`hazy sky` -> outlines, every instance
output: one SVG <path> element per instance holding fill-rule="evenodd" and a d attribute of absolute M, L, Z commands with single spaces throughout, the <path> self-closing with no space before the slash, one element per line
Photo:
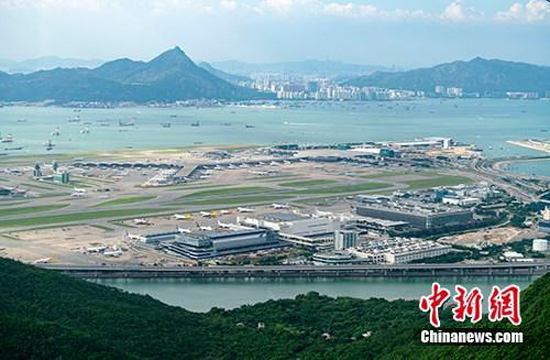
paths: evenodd
<path fill-rule="evenodd" d="M 457 59 L 468 59 L 478 56 L 522 61 L 550 65 L 550 3 L 543 0 L 271 0 L 0 0 L 0 58 L 20 59 L 51 55 L 106 60 L 122 57 L 147 60 L 175 45 L 179 45 L 191 58 L 210 61 L 235 59 L 251 62 L 269 62 L 311 59 L 326 59 L 367 64 L 410 66 L 429 65 Z"/>

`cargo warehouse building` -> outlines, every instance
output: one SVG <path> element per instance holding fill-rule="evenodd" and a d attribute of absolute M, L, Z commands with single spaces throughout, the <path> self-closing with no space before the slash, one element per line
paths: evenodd
<path fill-rule="evenodd" d="M 377 205 L 365 205 L 356 207 L 357 215 L 374 218 L 396 221 L 406 222 L 410 225 L 422 229 L 428 229 L 448 226 L 468 224 L 474 221 L 472 211 L 468 210 L 438 210 L 418 208 L 412 209 L 408 209 L 404 207 Z"/>
<path fill-rule="evenodd" d="M 158 245 L 167 251 L 196 260 L 203 260 L 216 257 L 253 251 L 264 250 L 285 246 L 285 243 L 280 241 L 276 233 L 270 230 L 262 229 L 249 229 L 251 230 L 228 231 L 206 231 L 191 233 L 182 233 L 176 236 L 174 240 L 164 241 Z"/>

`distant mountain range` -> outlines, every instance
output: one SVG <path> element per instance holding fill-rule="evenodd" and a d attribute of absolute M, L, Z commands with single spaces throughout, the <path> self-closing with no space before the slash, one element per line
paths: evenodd
<path fill-rule="evenodd" d="M 378 72 L 346 81 L 344 85 L 363 87 L 370 86 L 399 89 L 418 90 L 433 92 L 436 86 L 453 87 L 462 88 L 464 92 L 473 93 L 478 93 L 482 96 L 493 96 L 497 97 L 504 96 L 507 91 L 545 92 L 550 90 L 550 67 L 533 65 L 524 63 L 496 60 L 489 60 L 477 57 L 469 61 L 457 61 L 443 64 L 432 67 L 400 72 Z"/>
<path fill-rule="evenodd" d="M 90 68 L 96 67 L 102 64 L 104 62 L 96 59 L 90 60 L 71 58 L 65 58 L 53 56 L 46 57 L 42 57 L 24 60 L 20 60 L 0 59 L 0 71 L 11 73 L 30 73 L 41 70 L 50 70 L 58 67 L 67 68 L 85 67 Z"/>
<path fill-rule="evenodd" d="M 230 83 L 234 84 L 238 84 L 242 82 L 247 82 L 251 81 L 250 77 L 238 75 L 228 73 L 213 67 L 213 66 L 206 62 L 201 62 L 197 65 L 214 75 Z"/>
<path fill-rule="evenodd" d="M 74 101 L 107 101 L 111 102 L 126 101 L 144 102 L 149 101 L 159 101 L 170 102 L 189 99 L 219 99 L 236 100 L 266 98 L 271 98 L 273 94 L 267 94 L 234 85 L 214 75 L 210 72 L 196 65 L 178 46 L 165 52 L 148 62 L 130 60 L 126 58 L 108 62 L 94 69 L 78 68 L 67 69 L 59 68 L 26 74 L 14 74 L 0 73 L 0 101 L 34 101 L 53 100 L 59 103 Z"/>
<path fill-rule="evenodd" d="M 355 77 L 372 73 L 375 71 L 388 71 L 392 68 L 382 66 L 368 65 L 350 64 L 341 62 L 313 60 L 306 60 L 306 61 L 274 63 L 254 64 L 238 61 L 228 61 L 212 62 L 211 65 L 225 72 L 245 76 L 249 76 L 255 73 L 274 73 L 299 76 L 311 75 L 318 76 L 323 76 L 335 78 L 348 77 Z"/>

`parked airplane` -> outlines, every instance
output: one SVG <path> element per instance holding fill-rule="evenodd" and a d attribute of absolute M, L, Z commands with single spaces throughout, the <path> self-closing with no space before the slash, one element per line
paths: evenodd
<path fill-rule="evenodd" d="M 220 215 L 227 215 L 233 213 L 229 210 L 220 210 Z"/>
<path fill-rule="evenodd" d="M 174 218 L 177 220 L 187 220 L 191 219 L 191 216 L 188 214 L 174 214 Z"/>
<path fill-rule="evenodd" d="M 224 228 L 229 229 L 231 228 L 231 224 L 220 222 L 222 221 L 218 221 L 218 225 L 220 228 Z"/>
<path fill-rule="evenodd" d="M 202 211 L 201 210 L 200 214 L 203 218 L 204 217 L 210 218 L 215 216 L 212 212 Z"/>
<path fill-rule="evenodd" d="M 265 171 L 250 171 L 251 174 L 262 176 L 269 175 L 269 172 Z"/>
<path fill-rule="evenodd" d="M 237 209 L 238 212 L 245 213 L 249 213 L 254 211 L 255 210 L 251 208 L 239 207 Z"/>
<path fill-rule="evenodd" d="M 315 214 L 314 215 L 318 217 L 332 217 L 333 215 L 333 213 L 331 212 L 321 211 L 316 208 L 315 210 Z"/>
<path fill-rule="evenodd" d="M 202 226 L 198 224 L 197 223 L 199 230 L 204 231 L 212 231 L 213 229 L 212 227 L 208 226 Z"/>
<path fill-rule="evenodd" d="M 290 206 L 287 204 L 279 204 L 273 203 L 272 206 L 274 209 L 288 209 Z"/>
<path fill-rule="evenodd" d="M 133 222 L 137 225 L 150 225 L 151 223 L 146 219 L 140 218 L 136 218 L 138 219 L 134 219 Z"/>
<path fill-rule="evenodd" d="M 178 226 L 177 227 L 177 231 L 180 233 L 191 233 L 191 230 L 190 229 L 182 228 Z"/>
<path fill-rule="evenodd" d="M 44 258 L 35 260 L 34 263 L 35 264 L 46 264 L 50 262 L 51 261 L 51 257 L 47 257 L 49 258 Z"/>

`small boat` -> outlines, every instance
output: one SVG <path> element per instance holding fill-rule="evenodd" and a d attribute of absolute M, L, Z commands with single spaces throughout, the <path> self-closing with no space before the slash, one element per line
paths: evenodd
<path fill-rule="evenodd" d="M 90 132 L 89 128 L 87 127 L 86 127 L 79 132 L 82 134 L 89 134 Z"/>
<path fill-rule="evenodd" d="M 135 126 L 135 124 L 134 120 L 126 121 L 119 120 L 119 126 L 124 127 Z"/>
<path fill-rule="evenodd" d="M 45 146 L 47 151 L 49 151 L 53 149 L 55 145 L 51 140 L 49 140 L 45 142 L 44 145 Z"/>
<path fill-rule="evenodd" d="M 540 132 L 548 132 L 548 130 L 546 129 L 541 129 Z"/>
<path fill-rule="evenodd" d="M 169 128 L 171 127 L 171 123 L 161 123 L 161 126 L 164 128 Z"/>
<path fill-rule="evenodd" d="M 175 118 L 177 117 L 177 114 L 174 114 L 170 115 L 170 117 Z"/>
<path fill-rule="evenodd" d="M 21 146 L 19 147 L 6 148 L 3 150 L 8 151 L 12 151 L 23 150 L 23 147 Z"/>
<path fill-rule="evenodd" d="M 191 123 L 192 128 L 193 127 L 199 127 L 200 125 L 199 121 L 195 121 L 197 122 Z"/>
<path fill-rule="evenodd" d="M 18 119 L 17 122 L 20 123 L 26 123 L 27 121 L 27 119 Z"/>
<path fill-rule="evenodd" d="M 57 128 L 50 134 L 53 136 L 60 136 L 60 133 L 59 128 Z"/>
<path fill-rule="evenodd" d="M 254 125 L 246 124 L 245 123 L 245 128 L 255 128 L 255 126 Z"/>
<path fill-rule="evenodd" d="M 4 143 L 9 143 L 13 142 L 13 137 L 11 133 L 7 133 L 9 134 L 7 135 L 6 136 L 1 138 L 1 142 Z"/>
<path fill-rule="evenodd" d="M 78 116 L 75 116 L 75 117 L 68 120 L 68 122 L 79 122 L 81 121 L 80 116 L 76 115 Z"/>

